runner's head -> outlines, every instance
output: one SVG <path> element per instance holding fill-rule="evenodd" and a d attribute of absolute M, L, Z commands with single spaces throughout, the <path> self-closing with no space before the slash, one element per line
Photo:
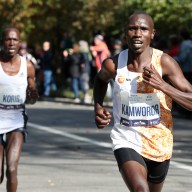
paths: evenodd
<path fill-rule="evenodd" d="M 17 54 L 20 46 L 20 33 L 18 29 L 14 27 L 7 27 L 3 30 L 2 35 L 2 45 L 3 45 L 2 49 L 4 52 L 6 56 L 11 57 L 12 57 Z"/>
<path fill-rule="evenodd" d="M 154 27 L 153 21 L 151 17 L 147 13 L 143 12 L 135 12 L 129 17 L 125 27 L 125 35 L 128 46 L 132 52 L 139 54 L 143 52 L 146 48 L 150 46 L 151 41 L 154 37 L 155 32 Z"/>

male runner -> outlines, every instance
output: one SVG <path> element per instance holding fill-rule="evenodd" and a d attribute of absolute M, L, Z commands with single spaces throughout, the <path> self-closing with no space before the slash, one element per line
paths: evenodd
<path fill-rule="evenodd" d="M 142 12 L 137 12 L 130 16 L 125 28 L 125 35 L 129 49 L 124 50 L 118 55 L 104 61 L 101 69 L 98 73 L 95 80 L 94 89 L 95 117 L 95 121 L 98 128 L 103 128 L 109 124 L 111 117 L 110 113 L 102 106 L 108 83 L 111 79 L 115 79 L 114 89 L 113 108 L 114 126 L 111 132 L 111 137 L 113 145 L 113 149 L 120 171 L 125 182 L 130 191 L 139 192 L 160 192 L 167 174 L 173 146 L 171 103 L 172 99 L 185 108 L 192 111 L 192 86 L 185 78 L 177 62 L 167 54 L 159 50 L 150 47 L 151 40 L 154 38 L 155 32 L 153 21 L 151 17 L 147 14 Z M 165 77 L 170 82 L 165 81 L 164 78 Z"/>
<path fill-rule="evenodd" d="M 7 192 L 16 192 L 17 188 L 17 174 L 18 164 L 22 148 L 23 143 L 26 138 L 27 132 L 26 130 L 27 116 L 25 112 L 25 103 L 26 101 L 32 104 L 35 103 L 38 98 L 38 94 L 35 87 L 35 71 L 34 67 L 32 63 L 28 62 L 22 57 L 17 54 L 19 49 L 20 43 L 20 34 L 17 28 L 12 27 L 8 27 L 3 30 L 2 37 L 2 43 L 3 47 L 0 53 L 0 171 L 0 182 L 4 181 L 3 180 L 4 174 L 4 156 L 6 159 L 6 166 L 7 188 Z"/>

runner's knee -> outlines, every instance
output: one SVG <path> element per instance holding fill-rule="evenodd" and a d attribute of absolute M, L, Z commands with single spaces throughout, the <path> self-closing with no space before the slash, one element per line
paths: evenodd
<path fill-rule="evenodd" d="M 14 163 L 12 164 L 7 166 L 7 169 L 6 174 L 8 178 L 12 179 L 16 178 L 17 174 L 17 167 L 16 163 Z"/>
<path fill-rule="evenodd" d="M 126 178 L 125 174 L 123 177 L 126 184 L 130 190 L 130 191 L 137 192 L 149 192 L 149 187 L 147 182 L 145 178 L 139 176 L 139 177 L 136 178 L 138 179 L 134 179 Z"/>
<path fill-rule="evenodd" d="M 143 182 L 140 182 L 136 184 L 133 189 L 134 192 L 149 192 L 149 188 L 147 183 Z"/>

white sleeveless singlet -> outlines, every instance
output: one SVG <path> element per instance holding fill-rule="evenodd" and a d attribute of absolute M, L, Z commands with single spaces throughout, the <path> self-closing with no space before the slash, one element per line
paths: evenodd
<path fill-rule="evenodd" d="M 172 126 L 173 125 L 171 112 L 172 102 L 171 98 L 167 96 L 162 92 L 153 88 L 142 81 L 142 73 L 139 73 L 128 71 L 127 65 L 128 57 L 128 50 L 124 50 L 119 54 L 117 72 L 114 85 L 113 110 L 114 122 L 114 126 L 111 132 L 111 137 L 113 145 L 113 150 L 120 148 L 132 148 L 144 157 L 156 161 L 161 162 L 171 158 L 172 152 L 173 143 Z M 157 49 L 153 49 L 152 59 L 151 63 L 162 77 L 162 70 L 160 60 L 161 56 L 163 52 Z"/>
<path fill-rule="evenodd" d="M 24 104 L 26 99 L 27 79 L 27 64 L 26 59 L 20 56 L 20 59 L 21 63 L 19 71 L 16 75 L 12 76 L 6 75 L 0 63 L 0 134 L 3 134 L 9 132 L 18 128 L 24 127 L 26 122 L 25 108 Z"/>

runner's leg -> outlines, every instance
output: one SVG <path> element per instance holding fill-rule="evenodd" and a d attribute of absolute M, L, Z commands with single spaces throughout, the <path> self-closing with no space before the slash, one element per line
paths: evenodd
<path fill-rule="evenodd" d="M 120 167 L 120 171 L 125 182 L 127 186 L 131 192 L 150 192 L 149 189 L 147 179 L 147 171 L 144 166 L 139 163 L 136 161 L 127 161 Z"/>
<path fill-rule="evenodd" d="M 0 143 L 0 183 L 2 183 L 4 178 L 4 148 L 3 144 Z"/>
<path fill-rule="evenodd" d="M 161 191 L 163 187 L 164 181 L 160 183 L 154 184 L 155 183 L 150 183 L 149 181 L 148 185 L 149 183 L 150 192 L 161 192 Z"/>
<path fill-rule="evenodd" d="M 6 169 L 7 183 L 7 191 L 10 192 L 16 192 L 17 188 L 18 181 L 17 180 L 17 173 L 18 165 L 21 153 L 23 142 L 23 133 L 21 132 L 14 131 L 7 134 L 6 157 L 7 171 Z"/>

